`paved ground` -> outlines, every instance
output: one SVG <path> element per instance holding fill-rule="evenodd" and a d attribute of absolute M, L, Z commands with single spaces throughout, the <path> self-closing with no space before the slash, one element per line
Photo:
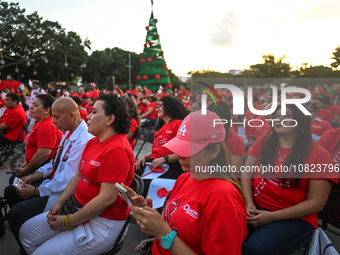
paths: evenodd
<path fill-rule="evenodd" d="M 122 249 L 118 254 L 125 255 L 129 255 L 134 254 L 134 247 L 142 240 L 146 239 L 148 237 L 141 232 L 139 226 L 132 221 L 129 227 L 128 233 L 124 240 L 124 245 Z M 20 255 L 19 251 L 19 247 L 16 242 L 12 234 L 6 230 L 6 234 L 0 238 L 0 255 Z M 3 192 L 4 188 L 8 185 L 8 179 L 10 175 L 5 173 L 10 169 L 9 165 L 15 163 L 13 159 L 11 164 L 11 157 L 5 164 L 6 170 L 0 172 L 0 195 L 3 196 Z M 327 234 L 337 250 L 340 251 L 340 236 L 335 235 L 330 232 L 326 231 L 326 235 Z M 143 148 L 140 155 L 144 155 L 151 150 L 151 144 L 147 144 Z M 140 140 L 136 147 L 134 151 L 136 154 L 141 144 Z M 303 251 L 301 250 L 294 253 L 292 255 L 302 255 Z M 335 230 L 340 234 L 340 230 L 332 228 Z"/>

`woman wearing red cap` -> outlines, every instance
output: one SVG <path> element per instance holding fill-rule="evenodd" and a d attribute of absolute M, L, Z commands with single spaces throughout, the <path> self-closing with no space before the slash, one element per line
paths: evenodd
<path fill-rule="evenodd" d="M 297 250 L 309 243 L 318 224 L 318 217 L 315 212 L 321 211 L 327 200 L 331 185 L 327 179 L 337 181 L 329 171 L 333 165 L 329 153 L 312 141 L 311 132 L 310 116 L 303 114 L 296 105 L 287 105 L 285 116 L 281 116 L 281 106 L 277 108 L 272 117 L 274 126 L 271 132 L 258 138 L 248 153 L 248 157 L 244 165 L 246 172 L 242 173 L 241 183 L 247 198 L 247 219 L 249 224 L 248 233 L 249 238 L 246 242 L 245 254 L 258 255 L 274 254 L 279 255 L 288 254 Z M 323 165 L 325 172 L 320 173 L 318 168 Z M 275 170 L 268 172 L 270 167 Z M 251 168 L 257 170 L 251 172 Z"/>
<path fill-rule="evenodd" d="M 135 219 L 143 232 L 156 237 L 152 247 L 152 254 L 234 254 L 241 255 L 242 243 L 246 236 L 246 216 L 245 199 L 242 190 L 238 181 L 231 172 L 219 170 L 217 166 L 224 167 L 229 165 L 228 151 L 225 141 L 226 132 L 223 125 L 214 125 L 214 119 L 219 119 L 217 115 L 209 111 L 204 116 L 200 110 L 189 115 L 184 119 L 176 137 L 163 146 L 174 152 L 178 157 L 184 173 L 177 180 L 161 215 L 156 210 L 152 209 L 152 202 L 149 198 L 145 204 L 135 203 L 141 207 L 131 206 Z M 136 196 L 136 202 L 140 199 Z M 206 171 L 209 167 L 211 171 Z"/>

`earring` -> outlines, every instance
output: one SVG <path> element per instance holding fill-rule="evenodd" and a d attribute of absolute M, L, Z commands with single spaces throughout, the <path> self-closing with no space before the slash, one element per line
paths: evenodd
<path fill-rule="evenodd" d="M 110 126 L 111 124 L 112 123 L 107 123 L 107 126 Z"/>

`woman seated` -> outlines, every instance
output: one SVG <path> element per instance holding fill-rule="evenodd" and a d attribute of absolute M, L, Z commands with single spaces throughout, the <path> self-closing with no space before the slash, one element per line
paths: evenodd
<path fill-rule="evenodd" d="M 55 99 L 49 95 L 42 94 L 37 96 L 36 96 L 30 108 L 30 116 L 37 120 L 32 130 L 26 139 L 26 145 L 25 160 L 19 167 L 15 169 L 15 176 L 21 177 L 35 171 L 41 166 L 52 159 L 57 149 L 62 137 L 62 133 L 53 123 L 53 119 L 51 109 L 52 105 Z M 10 184 L 13 182 L 14 174 L 10 179 Z"/>
<path fill-rule="evenodd" d="M 243 173 L 241 181 L 247 200 L 247 217 L 249 225 L 245 253 L 253 255 L 260 254 L 289 254 L 309 243 L 318 224 L 318 219 L 316 212 L 321 211 L 327 200 L 331 185 L 327 179 L 338 180 L 332 178 L 333 174 L 327 171 L 321 175 L 315 171 L 315 167 L 322 165 L 329 167 L 333 164 L 327 151 L 312 141 L 311 134 L 310 116 L 305 115 L 294 105 L 287 105 L 286 115 L 282 116 L 280 105 L 273 114 L 274 127 L 271 132 L 262 136 L 257 140 L 249 151 L 245 165 L 245 169 L 250 169 L 249 167 L 257 166 L 259 171 Z M 276 171 L 266 172 L 262 166 L 271 167 Z M 313 168 L 315 173 L 309 173 Z"/>
<path fill-rule="evenodd" d="M 114 183 L 118 182 L 130 186 L 134 175 L 134 156 L 130 145 L 126 137 L 130 126 L 126 111 L 125 103 L 117 95 L 101 95 L 95 104 L 92 112 L 88 117 L 88 131 L 96 137 L 88 142 L 83 153 L 78 172 L 70 181 L 65 190 L 50 211 L 39 215 L 26 222 L 20 229 L 20 240 L 28 254 L 71 254 L 96 254 L 100 254 L 109 250 L 113 245 L 129 213 L 129 209 L 125 201 L 119 197 Z M 66 201 L 72 198 L 81 209 L 72 214 L 62 215 L 61 210 Z M 80 231 L 84 236 L 84 240 L 77 239 L 77 235 Z"/>
<path fill-rule="evenodd" d="M 134 148 L 135 142 L 135 135 L 140 123 L 140 120 L 138 110 L 136 105 L 134 101 L 129 97 L 123 97 L 126 103 L 128 118 L 130 119 L 131 123 L 130 127 L 129 132 L 127 135 L 127 138 L 130 143 L 132 148 Z"/>
<path fill-rule="evenodd" d="M 136 173 L 144 179 L 145 189 L 145 195 L 146 195 L 152 182 L 153 189 L 154 193 L 147 195 L 153 199 L 160 198 L 159 203 L 155 202 L 156 208 L 163 205 L 166 195 L 163 191 L 167 192 L 171 190 L 175 181 L 179 175 L 183 173 L 176 154 L 161 146 L 163 145 L 174 137 L 175 137 L 177 133 L 182 121 L 187 114 L 186 110 L 180 101 L 172 96 L 162 97 L 161 102 L 157 108 L 157 115 L 159 120 L 155 127 L 156 131 L 151 152 L 141 157 L 136 163 Z M 165 164 L 168 164 L 168 167 L 159 168 Z"/>
<path fill-rule="evenodd" d="M 143 232 L 156 238 L 152 247 L 152 254 L 212 254 L 216 255 L 220 254 L 241 255 L 242 244 L 246 236 L 246 215 L 245 198 L 238 180 L 229 172 L 220 171 L 210 172 L 204 171 L 210 167 L 218 166 L 223 167 L 229 164 L 228 150 L 225 143 L 226 132 L 222 125 L 213 125 L 214 119 L 218 119 L 217 115 L 207 110 L 207 115 L 202 115 L 200 110 L 189 115 L 184 119 L 181 128 L 189 130 L 185 133 L 178 132 L 176 137 L 163 146 L 177 154 L 184 173 L 178 178 L 161 215 L 156 210 L 152 209 L 152 200 L 148 198 L 144 201 L 137 196 L 135 201 L 137 206 L 131 206 L 135 219 Z"/>

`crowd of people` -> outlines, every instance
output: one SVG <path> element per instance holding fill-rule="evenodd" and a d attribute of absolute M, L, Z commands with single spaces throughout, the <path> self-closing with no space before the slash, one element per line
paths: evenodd
<path fill-rule="evenodd" d="M 267 172 L 241 172 L 242 168 L 251 168 L 263 166 L 299 168 L 307 169 L 311 166 L 326 165 L 339 170 L 340 148 L 338 90 L 330 95 L 321 85 L 309 89 L 312 96 L 310 101 L 303 105 L 312 115 L 305 115 L 296 105 L 287 105 L 285 114 L 281 113 L 280 96 L 275 110 L 269 116 L 255 115 L 246 107 L 244 115 L 233 115 L 233 97 L 230 91 L 222 89 L 217 90 L 221 103 L 208 99 L 204 102 L 200 91 L 188 91 L 184 85 L 170 93 L 161 87 L 154 94 L 146 87 L 137 86 L 124 92 L 116 85 L 113 92 L 99 91 L 94 83 L 89 84 L 90 92 L 81 88 L 77 91 L 55 91 L 53 83 L 49 83 L 46 91 L 39 86 L 39 81 L 32 81 L 31 95 L 33 102 L 29 109 L 29 116 L 36 121 L 32 130 L 26 137 L 26 146 L 25 160 L 15 169 L 4 192 L 6 200 L 10 207 L 8 218 L 9 226 L 19 245 L 22 254 L 71 254 L 101 254 L 111 248 L 131 210 L 142 231 L 156 238 L 149 254 L 226 254 L 288 254 L 303 247 L 309 243 L 318 224 L 317 212 L 322 210 L 326 203 L 331 188 L 338 188 L 339 171 L 328 171 L 328 174 L 314 176 L 309 171 Z M 6 110 L 0 119 L 0 130 L 4 130 L 4 134 L 0 139 L 0 147 L 25 139 L 22 129 L 26 122 L 25 103 L 20 98 L 20 89 L 13 93 L 9 90 L 3 92 Z M 139 127 L 154 137 L 151 151 L 139 158 L 135 163 L 134 151 L 136 133 Z M 258 110 L 270 109 L 273 101 L 271 89 L 253 89 L 253 106 Z M 143 179 L 145 186 L 144 196 L 135 196 L 131 186 L 134 173 Z M 130 208 L 118 194 L 114 183 L 121 183 L 130 192 L 133 204 Z M 204 171 L 216 166 L 228 166 L 236 171 Z M 24 182 L 22 189 L 15 189 L 12 184 L 16 176 Z M 286 95 L 290 98 L 304 98 L 300 93 Z M 202 115 L 201 106 L 207 104 L 207 113 Z M 77 239 L 79 231 L 86 238 Z M 223 120 L 219 125 L 214 124 L 217 119 Z"/>

